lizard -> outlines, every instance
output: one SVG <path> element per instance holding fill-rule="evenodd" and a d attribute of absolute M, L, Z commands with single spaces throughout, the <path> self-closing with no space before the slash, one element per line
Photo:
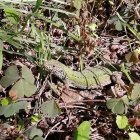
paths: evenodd
<path fill-rule="evenodd" d="M 85 68 L 84 70 L 80 71 L 75 71 L 71 69 L 62 63 L 56 60 L 52 59 L 51 60 L 47 60 L 44 64 L 47 71 L 50 72 L 57 77 L 67 85 L 70 87 L 80 89 L 95 89 L 101 87 L 103 87 L 112 83 L 112 79 L 111 77 L 113 74 L 113 72 L 107 68 L 103 66 L 98 66 Z"/>

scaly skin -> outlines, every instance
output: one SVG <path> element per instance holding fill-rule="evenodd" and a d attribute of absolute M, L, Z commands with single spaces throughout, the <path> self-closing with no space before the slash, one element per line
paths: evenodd
<path fill-rule="evenodd" d="M 60 79 L 66 84 L 71 87 L 81 89 L 94 89 L 96 88 L 105 86 L 111 83 L 110 75 L 113 73 L 108 69 L 104 67 L 100 66 L 94 67 L 89 67 L 82 71 L 81 72 L 75 71 L 72 70 L 65 65 L 60 62 L 56 60 L 50 60 L 45 62 L 45 66 L 46 70 L 50 72 L 54 75 L 58 77 Z"/>

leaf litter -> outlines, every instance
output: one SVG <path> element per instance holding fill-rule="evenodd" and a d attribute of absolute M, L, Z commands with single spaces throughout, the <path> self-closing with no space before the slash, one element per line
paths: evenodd
<path fill-rule="evenodd" d="M 115 16 L 115 11 L 125 12 L 129 15 L 135 14 L 133 11 L 136 4 L 123 2 L 119 6 L 117 2 L 105 1 L 81 1 L 75 0 L 73 4 L 66 3 L 66 5 L 62 5 L 56 1 L 48 1 L 45 3 L 49 8 L 50 4 L 54 9 L 50 10 L 41 8 L 44 10 L 43 16 L 48 19 L 51 18 L 56 21 L 45 23 L 44 20 L 31 18 L 36 22 L 35 26 L 31 25 L 27 28 L 32 32 L 32 38 L 29 37 L 24 43 L 24 37 L 26 36 L 23 32 L 22 41 L 17 39 L 18 43 L 10 40 L 5 43 L 5 39 L 4 41 L 3 62 L 1 84 L 3 86 L 0 95 L 0 99 L 7 98 L 8 102 L 7 106 L 1 106 L 1 114 L 5 117 L 13 117 L 11 121 L 7 120 L 11 127 L 8 134 L 8 128 L 5 128 L 6 132 L 3 132 L 7 138 L 15 139 L 19 135 L 21 139 L 25 139 L 27 137 L 31 139 L 68 139 L 73 139 L 74 130 L 78 130 L 84 121 L 91 124 L 90 133 L 90 138 L 94 140 L 99 139 L 108 139 L 125 138 L 136 136 L 140 132 L 138 128 L 136 134 L 131 132 L 128 136 L 125 131 L 118 128 L 114 118 L 115 114 L 124 114 L 128 112 L 127 116 L 130 124 L 135 127 L 139 127 L 139 119 L 135 117 L 133 119 L 133 108 L 135 112 L 139 110 L 139 103 L 132 100 L 139 98 L 139 81 L 137 77 L 139 74 L 139 52 L 135 51 L 138 45 L 130 30 L 125 30 L 122 22 Z M 50 56 L 64 63 L 76 70 L 78 70 L 83 67 L 109 64 L 113 64 L 118 72 L 121 69 L 119 65 L 127 62 L 131 66 L 126 65 L 133 81 L 138 81 L 133 86 L 128 89 L 120 98 L 115 96 L 114 93 L 108 94 L 108 90 L 111 86 L 108 86 L 103 89 L 98 89 L 89 91 L 85 91 L 78 89 L 67 89 L 64 84 L 59 81 L 60 80 L 53 76 L 48 77 L 45 70 L 41 68 L 43 60 L 49 58 Z M 10 11 L 9 16 L 7 12 L 9 26 L 12 22 L 16 27 L 16 20 L 10 15 L 15 13 L 18 21 L 22 17 L 14 11 Z M 33 127 L 33 123 L 31 120 L 31 116 L 36 114 L 41 117 L 40 121 Z M 130 80 L 125 74 L 122 78 L 127 86 L 129 86 Z M 72 10 L 76 13 L 76 17 L 66 15 L 64 11 L 70 12 Z M 49 35 L 47 39 L 39 30 L 43 32 L 45 28 Z M 13 65 L 11 67 L 12 62 L 18 61 L 25 66 Z M 93 30 L 86 28 L 92 24 L 96 26 L 97 28 Z M 14 51 L 21 45 L 24 49 L 19 49 L 20 55 Z M 54 10 L 58 11 L 57 6 L 62 9 L 63 13 L 52 11 Z M 52 88 L 48 82 L 53 82 L 56 86 Z M 2 55 L 0 55 L 0 67 L 2 64 Z M 89 125 L 85 126 L 80 130 L 82 135 L 84 127 L 90 126 Z M 4 19 L 2 10 L 0 13 L 2 19 Z M 0 125 L 3 124 L 4 119 L 0 120 Z M 31 6 L 27 6 L 27 10 L 31 10 Z M 63 29 L 59 28 L 56 24 L 61 25 Z M 22 22 L 27 15 L 23 15 Z M 28 30 L 24 30 L 25 31 L 29 35 Z M 30 107 L 26 104 L 31 103 Z M 3 34 L 7 37 L 10 37 L 6 34 Z M 11 51 L 11 53 L 6 53 L 7 51 Z M 35 10 L 39 10 L 37 6 Z M 106 22 L 110 19 L 110 23 Z M 133 102 L 129 102 L 130 98 Z M 131 105 L 131 109 L 127 107 Z M 41 1 L 38 1 L 39 6 Z M 128 7 L 133 10 L 128 10 Z M 0 39 L 3 39 L 0 34 Z M 11 26 L 11 31 L 13 27 Z M 31 40 L 35 38 L 36 40 Z M 89 130 L 87 134 L 89 135 Z"/>

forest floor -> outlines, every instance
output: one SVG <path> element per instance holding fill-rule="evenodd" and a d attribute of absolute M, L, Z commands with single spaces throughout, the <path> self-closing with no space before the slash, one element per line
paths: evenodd
<path fill-rule="evenodd" d="M 0 4 L 0 84 L 0 140 L 26 140 L 30 139 L 37 140 L 87 140 L 122 140 L 127 139 L 136 140 L 140 140 L 140 83 L 140 60 L 140 4 L 139 0 L 74 0 L 33 0 L 29 1 L 25 0 L 9 1 L 3 0 Z M 52 74 L 48 72 L 44 64 L 50 59 L 54 59 L 64 64 L 69 69 L 80 72 L 90 66 L 91 67 L 101 66 L 113 68 L 115 72 L 118 72 L 123 84 L 113 82 L 105 86 L 92 89 L 73 88 L 62 79 L 57 76 L 57 72 Z"/>

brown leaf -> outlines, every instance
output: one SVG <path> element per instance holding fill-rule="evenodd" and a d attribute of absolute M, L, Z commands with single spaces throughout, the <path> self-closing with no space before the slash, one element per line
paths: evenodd
<path fill-rule="evenodd" d="M 126 58 L 127 62 L 133 62 L 134 64 L 138 62 L 139 62 L 139 55 L 137 51 L 132 51 L 134 52 L 131 52 L 125 55 L 125 60 Z"/>
<path fill-rule="evenodd" d="M 9 96 L 13 99 L 11 100 L 16 100 L 18 98 L 17 93 L 16 91 L 12 90 L 10 90 L 9 92 Z"/>
<path fill-rule="evenodd" d="M 129 118 L 129 124 L 131 124 L 131 125 L 136 127 L 140 126 L 140 119 L 136 118 Z"/>
<path fill-rule="evenodd" d="M 74 92 L 69 90 L 67 93 L 62 93 L 61 97 L 65 103 L 78 101 L 83 100 L 83 97 L 80 95 Z"/>
<path fill-rule="evenodd" d="M 134 111 L 136 112 L 140 112 L 140 104 L 139 104 L 135 106 Z"/>

